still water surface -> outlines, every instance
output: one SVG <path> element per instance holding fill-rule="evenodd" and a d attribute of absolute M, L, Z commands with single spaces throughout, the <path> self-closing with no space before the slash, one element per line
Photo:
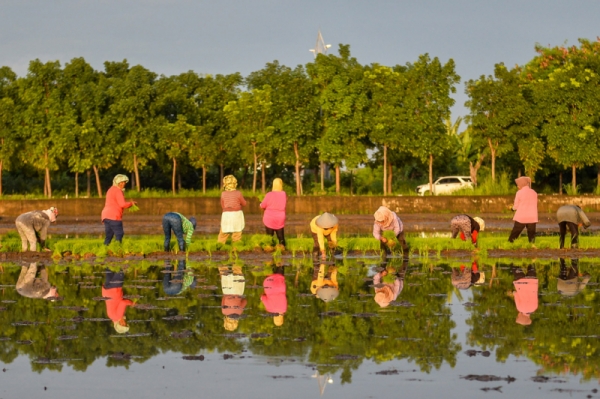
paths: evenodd
<path fill-rule="evenodd" d="M 397 396 L 465 398 L 499 395 L 545 397 L 596 397 L 600 378 L 599 273 L 594 260 L 562 260 L 539 262 L 518 259 L 486 262 L 430 262 L 365 258 L 313 264 L 310 259 L 265 264 L 254 260 L 206 263 L 178 261 L 82 265 L 3 264 L 0 276 L 0 398 L 35 397 L 58 398 L 152 397 L 289 398 L 323 397 L 370 398 Z M 123 315 L 122 326 L 114 325 Z M 57 298 L 49 290 L 56 286 Z"/>

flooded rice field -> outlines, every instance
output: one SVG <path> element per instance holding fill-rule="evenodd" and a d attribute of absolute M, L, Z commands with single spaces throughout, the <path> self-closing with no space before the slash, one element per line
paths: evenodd
<path fill-rule="evenodd" d="M 282 398 L 476 397 L 504 395 L 524 397 L 599 397 L 600 365 L 600 270 L 595 260 L 581 259 L 448 260 L 438 261 L 368 257 L 313 263 L 311 259 L 194 261 L 179 259 L 97 264 L 3 263 L 0 268 L 0 398 L 34 397 L 61 398 L 151 397 Z"/>

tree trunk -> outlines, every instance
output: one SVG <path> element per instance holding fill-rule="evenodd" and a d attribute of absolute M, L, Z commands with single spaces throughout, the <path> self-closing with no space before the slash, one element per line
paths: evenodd
<path fill-rule="evenodd" d="M 490 138 L 488 138 L 488 143 L 490 148 L 491 158 L 491 166 L 492 180 L 494 184 L 495 182 L 495 164 L 496 154 L 496 150 L 492 144 L 492 142 Z"/>
<path fill-rule="evenodd" d="M 103 196 L 103 195 L 100 178 L 99 175 L 99 170 L 97 166 L 93 166 L 97 188 L 97 190 L 99 198 L 102 198 Z M 88 186 L 88 191 L 89 189 L 89 184 Z"/>
<path fill-rule="evenodd" d="M 477 186 L 477 177 L 478 169 L 480 168 L 485 157 L 485 154 L 481 154 L 478 160 L 474 166 L 470 160 L 469 164 L 470 170 L 470 176 L 474 186 Z"/>
<path fill-rule="evenodd" d="M 385 144 L 383 147 L 383 195 L 385 196 L 387 193 L 387 147 Z"/>
<path fill-rule="evenodd" d="M 222 164 L 220 164 L 220 189 L 223 190 L 223 186 L 224 172 L 224 165 Z"/>
<path fill-rule="evenodd" d="M 207 193 L 206 192 L 206 168 L 203 164 L 202 169 L 202 186 L 203 194 Z"/>
<path fill-rule="evenodd" d="M 254 193 L 256 192 L 257 172 L 257 160 L 256 147 L 255 143 L 252 143 L 253 151 L 253 177 L 252 192 Z"/>
<path fill-rule="evenodd" d="M 3 160 L 0 160 L 0 196 L 4 195 L 3 194 L 2 181 L 3 161 Z"/>
<path fill-rule="evenodd" d="M 266 167 L 266 163 L 267 162 L 263 161 L 261 163 L 261 188 L 262 194 L 265 194 L 266 190 L 266 170 L 265 172 Z"/>
<path fill-rule="evenodd" d="M 175 195 L 176 193 L 176 171 L 177 165 L 176 158 L 172 158 L 173 162 L 172 181 L 172 194 Z"/>
<path fill-rule="evenodd" d="M 48 198 L 52 198 L 52 193 L 50 177 L 50 173 L 49 168 L 46 168 L 45 175 L 46 173 L 47 189 Z"/>
<path fill-rule="evenodd" d="M 75 172 L 75 198 L 78 198 L 79 192 L 79 173 L 77 172 Z"/>
<path fill-rule="evenodd" d="M 433 156 L 431 153 L 429 156 L 429 183 L 430 195 L 433 195 Z"/>
<path fill-rule="evenodd" d="M 393 191 L 392 187 L 393 179 L 393 167 L 391 163 L 388 163 L 388 170 L 389 168 L 388 177 L 388 191 L 387 189 L 388 195 L 391 195 Z"/>
<path fill-rule="evenodd" d="M 87 170 L 87 198 L 91 198 L 91 170 Z"/>
<path fill-rule="evenodd" d="M 136 154 L 133 154 L 133 162 L 135 177 L 136 185 L 136 189 L 139 193 L 141 189 L 141 185 L 140 180 L 138 167 L 137 156 Z"/>
<path fill-rule="evenodd" d="M 46 147 L 44 155 L 45 165 L 45 185 L 46 187 L 45 192 L 48 198 L 52 198 L 51 184 L 50 181 L 50 172 L 48 166 L 48 151 Z"/>
<path fill-rule="evenodd" d="M 302 187 L 301 183 L 300 168 L 300 164 L 298 146 L 298 144 L 295 140 L 294 145 L 295 160 L 296 188 L 296 195 L 299 196 L 301 195 L 301 187 Z"/>
<path fill-rule="evenodd" d="M 322 160 L 320 163 L 320 175 L 321 191 L 323 192 L 325 191 L 324 186 L 325 167 L 325 164 Z"/>
<path fill-rule="evenodd" d="M 559 195 L 562 195 L 563 193 L 563 185 L 562 180 L 563 174 L 561 171 L 559 174 Z"/>
<path fill-rule="evenodd" d="M 335 167 L 335 177 L 336 193 L 339 194 L 340 192 L 340 168 L 337 164 Z"/>
<path fill-rule="evenodd" d="M 573 194 L 575 195 L 577 194 L 577 190 L 576 171 L 576 166 L 574 165 L 572 165 L 572 186 Z"/>

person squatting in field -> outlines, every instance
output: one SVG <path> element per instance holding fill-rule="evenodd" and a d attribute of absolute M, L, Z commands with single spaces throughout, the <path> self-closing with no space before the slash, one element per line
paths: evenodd
<path fill-rule="evenodd" d="M 459 235 L 463 241 L 470 239 L 475 247 L 476 249 L 478 246 L 478 236 L 480 231 L 484 231 L 485 227 L 485 223 L 484 220 L 478 217 L 473 218 L 465 214 L 461 214 L 463 215 L 458 215 L 452 218 L 450 223 L 451 227 L 452 237 L 454 239 Z"/>
<path fill-rule="evenodd" d="M 51 223 L 55 223 L 59 211 L 54 207 L 50 207 L 49 209 L 41 211 L 33 211 L 22 214 L 17 217 L 15 222 L 16 228 L 21 238 L 22 244 L 22 251 L 24 252 L 28 250 L 28 243 L 29 245 L 29 250 L 34 252 L 37 251 L 37 243 L 39 242 L 42 251 L 50 251 L 46 244 L 47 230 Z"/>
<path fill-rule="evenodd" d="M 162 224 L 165 237 L 164 242 L 164 251 L 168 252 L 170 249 L 171 231 L 174 234 L 178 242 L 179 250 L 183 252 L 190 249 L 188 248 L 191 244 L 191 239 L 196 226 L 196 221 L 195 217 L 191 217 L 188 221 L 186 217 L 179 213 L 173 212 L 169 212 L 163 216 Z"/>

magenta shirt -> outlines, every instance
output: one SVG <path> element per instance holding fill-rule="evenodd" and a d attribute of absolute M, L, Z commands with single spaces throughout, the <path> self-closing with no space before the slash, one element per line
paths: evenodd
<path fill-rule="evenodd" d="M 283 191 L 272 191 L 267 193 L 263 201 L 261 202 L 260 207 L 264 209 L 263 222 L 266 227 L 276 230 L 283 228 L 285 224 L 286 214 L 287 194 Z"/>
<path fill-rule="evenodd" d="M 529 187 L 525 186 L 516 193 L 515 199 L 513 207 L 516 211 L 513 220 L 523 224 L 534 223 L 538 223 L 538 211 L 537 207 L 538 199 L 537 193 Z"/>

